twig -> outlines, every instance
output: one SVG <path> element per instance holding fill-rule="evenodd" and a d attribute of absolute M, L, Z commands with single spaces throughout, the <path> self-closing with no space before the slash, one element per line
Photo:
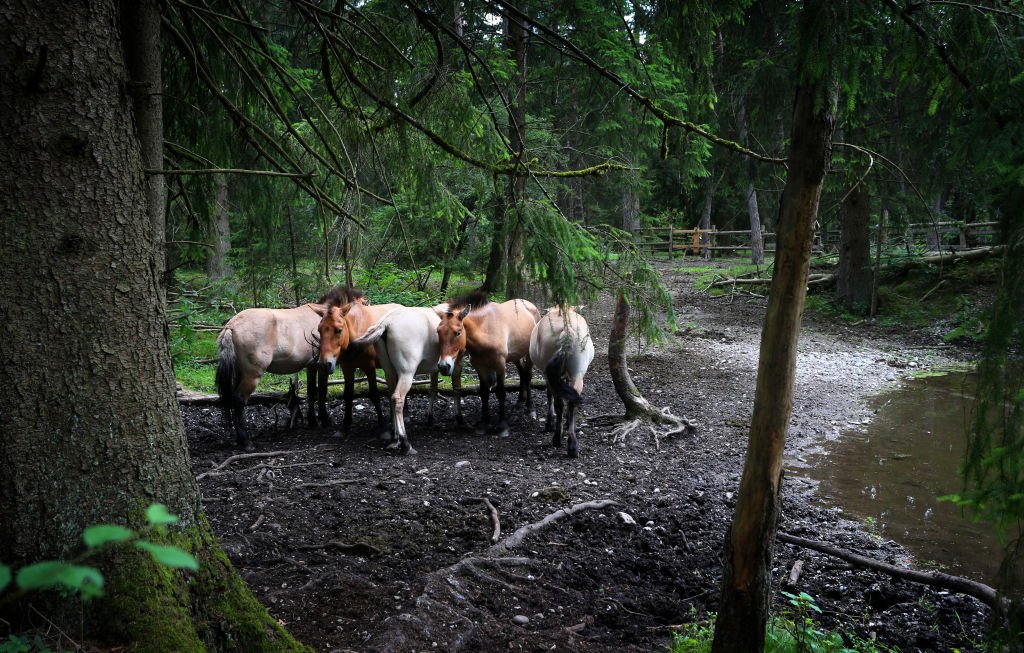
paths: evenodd
<path fill-rule="evenodd" d="M 253 532 L 262 525 L 265 520 L 265 514 L 260 514 L 253 524 L 249 527 L 249 531 Z"/>
<path fill-rule="evenodd" d="M 317 489 L 331 486 L 352 484 L 360 482 L 363 479 L 337 479 L 335 480 L 329 481 L 322 483 L 304 483 L 294 486 L 293 489 L 313 488 L 317 488 Z"/>
<path fill-rule="evenodd" d="M 337 548 L 345 552 L 366 551 L 378 556 L 383 555 L 382 550 L 375 546 L 363 542 L 347 543 L 335 540 L 331 540 L 320 544 L 310 545 L 297 545 L 296 548 L 300 550 L 317 550 L 327 548 Z"/>
<path fill-rule="evenodd" d="M 548 515 L 541 520 L 521 527 L 503 541 L 491 547 L 489 554 L 503 553 L 508 550 L 519 546 L 527 536 L 540 531 L 559 520 L 585 510 L 599 510 L 611 506 L 616 506 L 620 504 L 614 500 L 604 499 L 576 504 L 568 508 L 562 509 Z"/>
<path fill-rule="evenodd" d="M 488 509 L 493 526 L 493 532 L 491 538 L 491 544 L 497 543 L 499 539 L 501 530 L 500 522 L 498 513 L 495 507 L 488 498 L 482 497 L 477 500 L 482 501 Z"/>
<path fill-rule="evenodd" d="M 941 287 L 946 284 L 947 280 L 946 279 L 942 279 L 933 287 L 929 290 L 920 298 L 919 303 L 922 303 L 937 290 Z"/>
<path fill-rule="evenodd" d="M 258 458 L 264 458 L 285 455 L 293 453 L 297 453 L 297 450 L 292 450 L 288 451 L 279 451 L 260 453 L 237 454 L 231 456 L 211 470 L 198 475 L 196 478 L 197 481 L 210 475 L 214 472 L 221 470 L 232 463 L 240 460 Z"/>
<path fill-rule="evenodd" d="M 787 581 L 787 585 L 792 588 L 795 587 L 801 575 L 804 564 L 804 559 L 797 559 L 794 563 L 790 571 Z"/>

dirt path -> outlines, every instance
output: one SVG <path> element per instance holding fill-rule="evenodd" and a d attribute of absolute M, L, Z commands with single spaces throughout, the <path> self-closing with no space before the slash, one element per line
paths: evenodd
<path fill-rule="evenodd" d="M 373 434 L 372 410 L 364 400 L 349 437 L 328 429 L 273 436 L 274 407 L 251 409 L 258 452 L 284 451 L 275 457 L 242 460 L 200 480 L 205 509 L 229 556 L 263 601 L 300 638 L 320 651 L 525 650 L 647 651 L 668 645 L 671 625 L 692 621 L 716 609 L 721 566 L 719 555 L 734 503 L 751 412 L 764 300 L 747 297 L 717 300 L 692 291 L 687 274 L 668 272 L 682 329 L 663 345 L 630 352 L 633 379 L 649 399 L 699 423 L 698 436 L 659 441 L 645 428 L 615 439 L 621 409 L 608 376 L 606 352 L 610 303 L 585 310 L 599 353 L 587 377 L 578 461 L 551 447 L 542 426 L 515 412 L 511 437 L 477 436 L 453 423 L 450 403 L 439 404 L 439 423 L 425 424 L 425 397 L 413 397 L 406 415 L 417 456 L 401 459 L 381 450 Z M 813 483 L 798 476 L 804 453 L 826 445 L 847 425 L 871 418 L 862 397 L 911 372 L 950 362 L 926 335 L 886 333 L 873 326 L 851 327 L 808 318 L 802 335 L 781 528 L 897 564 L 909 558 L 897 545 L 874 538 L 813 494 Z M 825 612 L 824 621 L 908 650 L 971 650 L 983 627 L 986 612 L 972 600 L 890 580 L 781 543 L 776 550 L 775 585 L 782 581 L 797 558 L 805 562 L 796 590 L 809 592 Z M 206 472 L 235 452 L 218 409 L 184 408 L 195 473 Z M 558 510 L 582 502 L 611 499 L 616 506 L 569 515 L 506 551 L 490 550 L 494 526 L 483 497 L 497 509 L 503 537 Z M 478 414 L 478 400 L 468 398 L 467 415 Z"/>

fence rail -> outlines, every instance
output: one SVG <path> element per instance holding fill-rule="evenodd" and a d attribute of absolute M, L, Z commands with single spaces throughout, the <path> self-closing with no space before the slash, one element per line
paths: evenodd
<path fill-rule="evenodd" d="M 676 253 L 685 252 L 697 254 L 704 252 L 751 250 L 751 230 L 718 230 L 713 226 L 709 229 L 680 229 L 670 225 L 666 227 L 646 227 L 633 230 L 634 243 L 640 250 L 648 252 L 667 252 L 671 260 Z M 952 221 L 929 223 L 915 223 L 908 225 L 901 231 L 887 230 L 886 244 L 891 246 L 898 244 L 904 246 L 909 250 L 921 248 L 930 251 L 966 250 L 973 247 L 998 244 L 998 222 L 980 222 L 968 223 Z M 832 251 L 838 248 L 840 237 L 839 230 L 830 230 L 815 235 L 814 251 Z M 762 232 L 763 252 L 775 253 L 775 232 Z M 877 225 L 871 229 L 874 234 L 871 238 L 872 245 L 877 242 Z"/>

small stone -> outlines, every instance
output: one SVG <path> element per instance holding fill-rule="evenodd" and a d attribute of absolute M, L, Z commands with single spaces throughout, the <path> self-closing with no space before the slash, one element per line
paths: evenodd
<path fill-rule="evenodd" d="M 517 615 L 512 618 L 512 623 L 519 625 L 527 625 L 529 622 L 529 618 L 524 615 Z"/>
<path fill-rule="evenodd" d="M 471 463 L 467 460 L 463 460 L 455 463 L 454 467 L 456 468 L 460 468 L 468 465 Z"/>
<path fill-rule="evenodd" d="M 620 511 L 616 514 L 622 521 L 625 525 L 636 525 L 636 521 L 632 516 L 625 512 Z"/>

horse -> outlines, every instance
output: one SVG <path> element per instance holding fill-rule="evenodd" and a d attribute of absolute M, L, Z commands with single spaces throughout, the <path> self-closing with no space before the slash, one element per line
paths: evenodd
<path fill-rule="evenodd" d="M 314 410 L 315 402 L 319 407 L 319 420 L 325 426 L 331 424 L 326 408 L 327 374 L 319 369 L 316 359 L 314 335 L 321 319 L 315 308 L 327 301 L 349 301 L 349 289 L 336 287 L 319 299 L 317 303 L 309 303 L 293 308 L 278 309 L 256 308 L 245 309 L 231 318 L 222 329 L 218 337 L 218 362 L 215 377 L 216 387 L 226 416 L 233 426 L 239 446 L 248 451 L 254 449 L 244 416 L 247 401 L 256 388 L 264 373 L 292 374 L 305 369 L 307 377 L 308 423 L 311 428 L 317 427 L 317 414 Z"/>
<path fill-rule="evenodd" d="M 344 378 L 344 405 L 343 431 L 348 432 L 352 419 L 352 406 L 355 370 L 361 370 L 366 374 L 370 397 L 376 411 L 379 426 L 383 428 L 385 424 L 377 384 L 376 370 L 378 366 L 374 347 L 350 347 L 351 342 L 364 334 L 367 329 L 387 313 L 396 308 L 400 308 L 401 304 L 367 305 L 360 291 L 350 291 L 343 299 L 349 300 L 341 306 L 330 298 L 323 307 L 313 307 L 314 312 L 321 316 L 317 329 L 319 336 L 320 356 L 319 361 L 328 376 L 334 372 L 336 366 L 341 368 Z"/>
<path fill-rule="evenodd" d="M 532 365 L 529 353 L 530 334 L 540 317 L 538 309 L 531 302 L 521 299 L 513 299 L 500 304 L 491 303 L 483 290 L 476 291 L 433 308 L 441 319 L 437 329 L 440 350 L 436 368 L 444 375 L 452 375 L 457 423 L 464 423 L 461 407 L 461 371 L 464 354 L 468 352 L 480 378 L 481 418 L 475 430 L 478 435 L 484 434 L 490 421 L 489 398 L 490 385 L 494 385 L 499 407 L 499 437 L 508 437 L 509 430 L 505 410 L 505 375 L 507 362 L 513 362 L 520 374 L 520 390 L 517 404 L 524 404 L 531 416 L 535 419 L 530 392 Z"/>
<path fill-rule="evenodd" d="M 400 307 L 393 309 L 368 328 L 364 334 L 351 342 L 351 346 L 358 347 L 373 345 L 375 349 L 378 365 L 383 368 L 391 391 L 390 401 L 392 420 L 391 439 L 386 448 L 397 449 L 403 455 L 417 454 L 408 439 L 404 419 L 404 407 L 406 395 L 412 387 L 415 373 L 430 373 L 430 401 L 428 413 L 428 423 L 433 421 L 434 406 L 437 392 L 437 375 L 436 362 L 438 358 L 437 326 L 440 320 L 432 308 Z"/>
<path fill-rule="evenodd" d="M 580 456 L 576 434 L 576 417 L 578 405 L 582 402 L 583 378 L 596 353 L 586 320 L 571 308 L 563 310 L 556 307 L 549 310 L 533 329 L 530 339 L 530 357 L 539 368 L 543 368 L 547 383 L 547 414 L 545 431 L 554 431 L 552 446 L 560 447 L 563 428 L 563 413 L 568 407 L 567 432 L 567 455 L 572 458 Z"/>

